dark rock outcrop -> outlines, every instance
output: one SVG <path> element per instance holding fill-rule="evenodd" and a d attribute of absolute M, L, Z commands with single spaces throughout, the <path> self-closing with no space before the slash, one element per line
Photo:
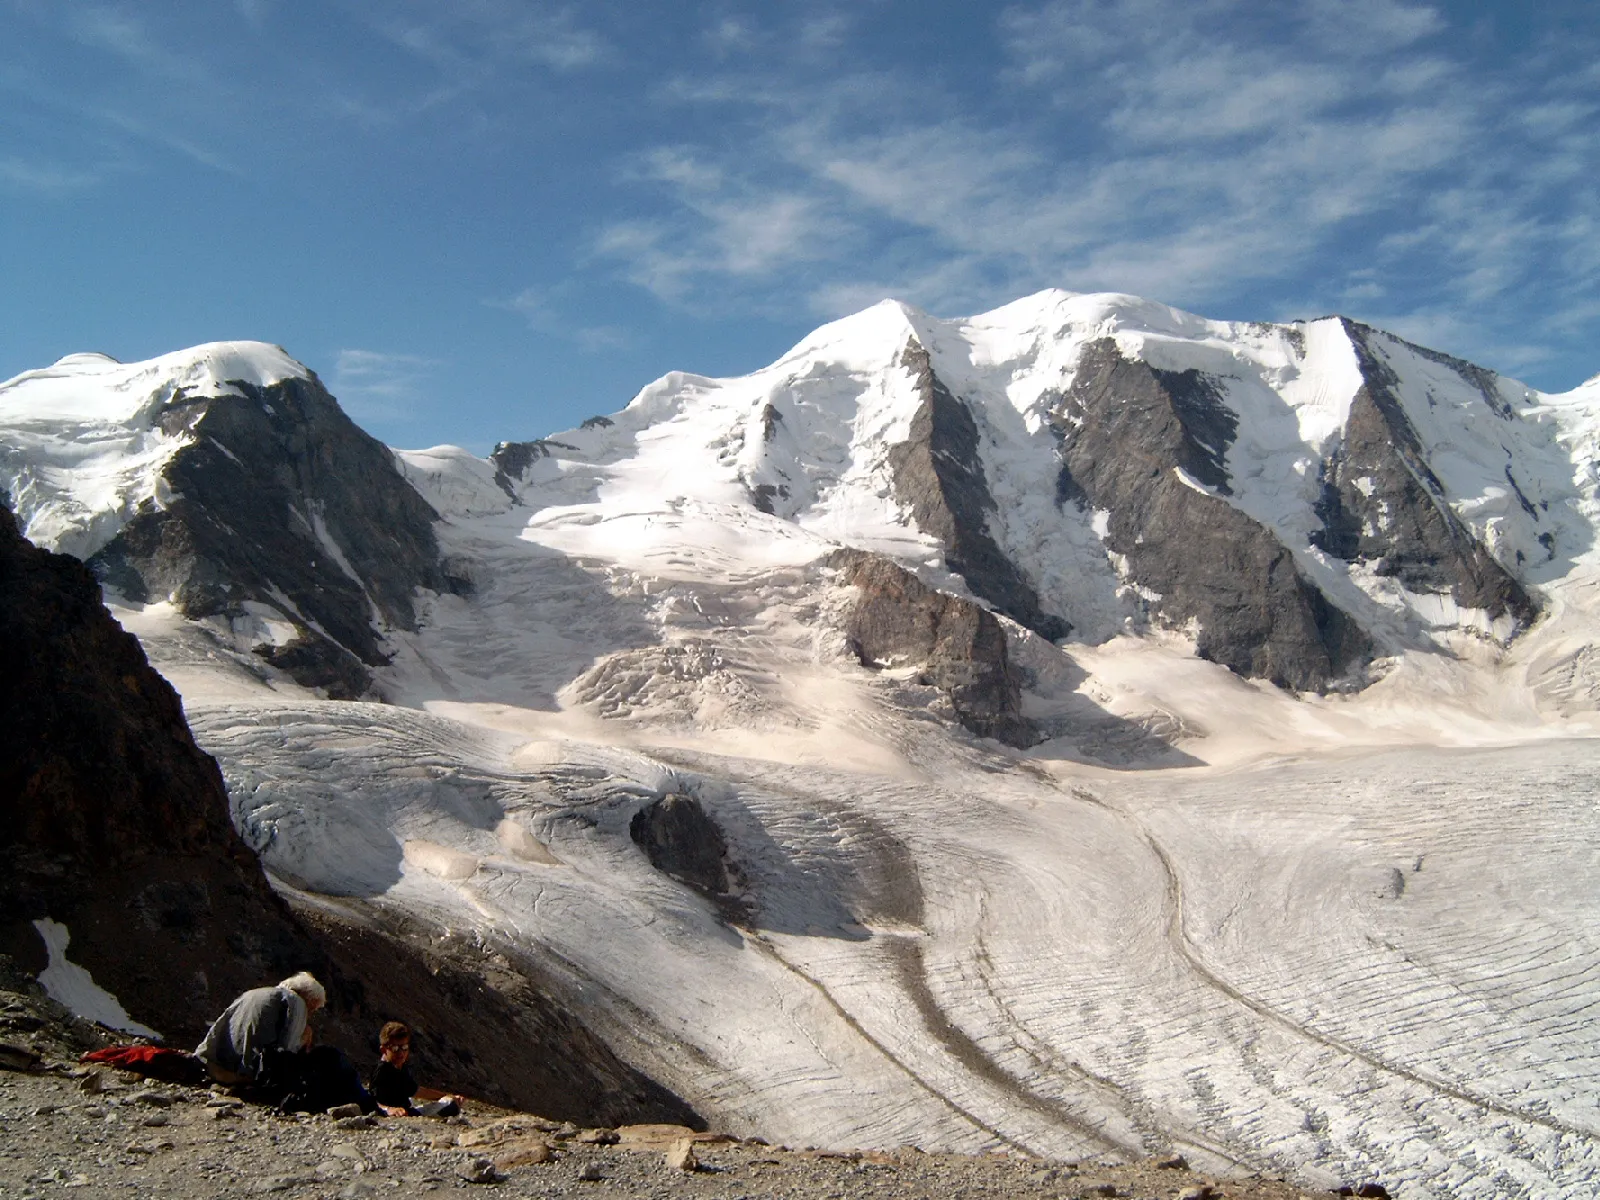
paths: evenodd
<path fill-rule="evenodd" d="M 551 455 L 552 449 L 573 450 L 570 445 L 551 439 L 537 439 L 523 442 L 498 442 L 488 457 L 496 469 L 495 483 L 513 500 L 517 499 L 514 485 L 524 481 L 532 464 Z"/>
<path fill-rule="evenodd" d="M 478 1096 L 589 1124 L 663 1120 L 699 1123 L 683 1102 L 622 1062 L 544 984 L 537 964 L 513 964 L 475 944 L 452 945 L 433 930 L 383 928 L 370 913 L 308 904 L 298 917 L 270 886 L 257 859 L 230 824 L 227 794 L 218 766 L 193 742 L 176 693 L 148 664 L 137 640 L 118 626 L 101 603 L 99 584 L 82 562 L 35 548 L 20 535 L 10 511 L 0 506 L 0 952 L 36 974 L 47 962 L 33 920 L 50 917 L 70 930 L 69 956 L 119 999 L 133 1018 L 164 1033 L 174 1045 L 192 1045 L 234 995 L 308 967 L 329 986 L 330 1010 L 317 1021 L 320 1036 L 370 1066 L 374 1031 L 386 1019 L 403 1018 L 419 1030 L 430 1076 Z"/>
<path fill-rule="evenodd" d="M 1057 499 L 1108 512 L 1107 548 L 1124 557 L 1127 577 L 1147 590 L 1152 608 L 1173 625 L 1197 624 L 1197 653 L 1244 676 L 1261 678 L 1293 690 L 1323 690 L 1335 685 L 1372 652 L 1367 635 L 1300 573 L 1292 554 L 1270 530 L 1224 500 L 1228 482 L 1223 463 L 1234 422 L 1215 389 L 1196 371 L 1164 372 L 1123 356 L 1112 339 L 1101 339 L 1085 348 L 1072 387 L 1055 412 L 1062 456 Z M 1220 493 L 1212 496 L 1179 478 L 1180 469 L 1198 484 Z"/>
<path fill-rule="evenodd" d="M 994 615 L 971 601 L 931 589 L 911 573 L 879 555 L 843 549 L 830 556 L 827 564 L 838 569 L 840 582 L 858 589 L 858 597 L 846 616 L 845 633 L 857 658 L 868 667 L 898 660 L 921 665 L 920 679 L 946 693 L 962 725 L 974 733 L 1020 747 L 1036 744 L 1041 736 L 1021 714 L 1021 680 L 1009 660 L 1006 635 Z"/>
<path fill-rule="evenodd" d="M 900 362 L 912 375 L 921 398 L 907 441 L 891 447 L 889 457 L 896 497 L 910 508 L 919 528 L 943 542 L 947 568 L 963 577 L 972 591 L 1006 615 L 1051 641 L 1068 635 L 1071 627 L 1065 619 L 1042 610 L 1036 590 L 993 540 L 987 517 L 995 508 L 979 454 L 979 432 L 970 411 L 936 376 L 926 349 L 913 337 L 904 349 Z"/>
<path fill-rule="evenodd" d="M 276 610 L 295 631 L 290 642 L 258 650 L 274 666 L 336 698 L 356 698 L 368 689 L 371 667 L 386 663 L 379 624 L 408 630 L 415 626 L 414 590 L 449 590 L 432 527 L 438 515 L 402 478 L 388 449 L 352 423 L 313 375 L 262 387 L 236 381 L 237 396 L 191 397 L 178 390 L 156 415 L 165 432 L 190 438 L 164 470 L 172 498 L 164 507 L 149 503 L 89 563 L 103 582 L 137 602 L 170 597 L 187 617 L 241 616 L 248 601 Z"/>
<path fill-rule="evenodd" d="M 645 804 L 632 817 L 629 829 L 631 839 L 643 850 L 653 867 L 711 897 L 726 895 L 730 890 L 726 841 L 720 829 L 694 797 L 673 793 Z"/>
<path fill-rule="evenodd" d="M 1396 577 L 1409 591 L 1451 595 L 1460 606 L 1486 610 L 1492 618 L 1510 614 L 1520 626 L 1532 622 L 1537 608 L 1523 587 L 1492 557 L 1453 511 L 1398 396 L 1398 378 L 1377 347 L 1386 335 L 1348 320 L 1343 323 L 1357 355 L 1364 383 L 1355 396 L 1339 448 L 1324 465 L 1321 494 L 1316 508 L 1324 527 L 1312 538 L 1314 545 L 1347 562 L 1372 563 L 1378 575 Z M 1493 377 L 1467 364 L 1444 360 L 1481 391 L 1495 416 L 1505 417 L 1505 407 L 1493 385 Z M 1507 468 L 1508 481 L 1516 495 L 1522 494 Z M 1533 506 L 1523 497 L 1524 507 L 1537 519 Z"/>
<path fill-rule="evenodd" d="M 185 1036 L 196 1033 L 239 991 L 282 975 L 316 956 L 229 822 L 224 783 L 215 762 L 194 744 L 174 690 L 149 666 L 136 639 L 121 629 L 103 608 L 98 582 L 78 560 L 36 549 L 20 536 L 9 510 L 0 513 L 0 949 L 42 968 L 41 946 L 30 921 L 47 916 L 68 925 L 71 959 L 85 965 L 140 1021 Z"/>

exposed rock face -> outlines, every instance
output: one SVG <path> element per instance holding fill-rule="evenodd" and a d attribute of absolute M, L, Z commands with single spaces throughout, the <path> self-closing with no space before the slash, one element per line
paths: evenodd
<path fill-rule="evenodd" d="M 641 807 L 630 822 L 630 837 L 644 852 L 654 867 L 709 896 L 720 896 L 728 893 L 730 884 L 726 863 L 727 847 L 723 833 L 695 798 L 680 794 L 670 794 Z"/>
<path fill-rule="evenodd" d="M 896 497 L 910 508 L 920 528 L 944 542 L 948 569 L 963 576 L 972 591 L 1011 618 L 1052 641 L 1067 635 L 1071 627 L 1062 617 L 1042 611 L 1036 590 L 993 540 L 986 515 L 995 508 L 978 451 L 979 433 L 968 407 L 953 395 L 934 372 L 926 349 L 912 337 L 899 360 L 912 375 L 923 402 L 912 422 L 909 440 L 891 448 L 889 456 Z"/>
<path fill-rule="evenodd" d="M 550 456 L 552 449 L 572 449 L 572 447 L 552 439 L 537 439 L 523 442 L 498 442 L 490 454 L 489 459 L 496 469 L 495 483 L 516 501 L 515 484 L 523 481 L 533 463 Z"/>
<path fill-rule="evenodd" d="M 102 606 L 99 584 L 82 562 L 35 548 L 20 536 L 10 511 L 0 506 L 0 951 L 35 972 L 46 966 L 42 944 L 30 922 L 47 916 L 69 927 L 68 959 L 85 967 L 135 1018 L 182 1046 L 191 1045 L 237 993 L 309 967 L 329 986 L 330 1005 L 319 1034 L 370 1067 L 374 1032 L 383 1021 L 400 1017 L 419 1029 L 430 1075 L 479 1096 L 593 1124 L 659 1120 L 699 1123 L 686 1104 L 622 1062 L 541 986 L 536 963 L 516 968 L 475 946 L 427 948 L 430 931 L 384 929 L 360 915 L 309 909 L 309 929 L 270 887 L 257 859 L 230 825 L 228 800 L 219 768 L 192 740 L 176 692 L 149 666 L 136 639 L 121 629 Z"/>
<path fill-rule="evenodd" d="M 1225 495 L 1229 486 L 1223 460 L 1234 427 L 1214 388 L 1198 372 L 1166 373 L 1122 356 L 1113 339 L 1101 339 L 1085 348 L 1071 389 L 1056 411 L 1062 465 L 1057 490 L 1059 503 L 1073 502 L 1109 513 L 1106 545 L 1124 558 L 1126 577 L 1145 589 L 1153 609 L 1175 624 L 1197 623 L 1197 653 L 1238 673 L 1296 690 L 1324 690 L 1372 652 L 1367 635 L 1299 572 L 1292 554 L 1271 531 L 1205 488 Z"/>
<path fill-rule="evenodd" d="M 923 665 L 922 678 L 948 695 L 960 721 L 970 731 L 1020 747 L 1039 742 L 1040 735 L 1022 715 L 1020 679 L 1009 660 L 1005 633 L 992 613 L 967 600 L 928 588 L 914 575 L 883 557 L 858 551 L 840 550 L 827 561 L 840 570 L 840 582 L 858 588 L 858 596 L 846 619 L 846 636 L 863 665 L 872 666 L 899 660 Z"/>
<path fill-rule="evenodd" d="M 1410 591 L 1451 595 L 1459 606 L 1486 610 L 1492 618 L 1510 614 L 1522 626 L 1532 621 L 1537 609 L 1526 591 L 1481 545 L 1447 504 L 1443 487 L 1427 463 L 1426 453 L 1395 392 L 1399 381 L 1376 347 L 1385 335 L 1346 319 L 1343 323 L 1357 354 L 1364 383 L 1354 399 L 1339 449 L 1325 465 L 1317 512 L 1324 524 L 1313 544 L 1348 562 L 1372 563 L 1378 575 L 1394 577 Z M 1481 390 L 1496 417 L 1508 417 L 1487 371 L 1430 353 L 1429 357 L 1445 361 Z M 1507 467 L 1508 483 L 1522 496 Z"/>
<path fill-rule="evenodd" d="M 289 379 L 265 388 L 237 381 L 238 395 L 188 398 L 181 390 L 160 410 L 159 422 L 168 433 L 188 432 L 192 442 L 179 450 L 164 472 L 173 497 L 164 509 L 151 504 L 89 561 L 102 580 L 135 601 L 170 597 L 190 618 L 247 615 L 252 604 L 294 632 L 258 650 L 269 662 L 335 698 L 356 698 L 370 686 L 370 667 L 386 663 L 378 625 L 414 628 L 413 590 L 451 588 L 440 562 L 432 509 L 402 478 L 388 449 L 354 425 L 315 377 Z"/>
<path fill-rule="evenodd" d="M 22 538 L 8 509 L 0 509 L 0 912 L 0 940 L 14 957 L 43 966 L 32 919 L 51 916 L 71 931 L 70 955 L 120 998 L 131 1014 L 156 1028 L 191 1035 L 206 1024 L 238 991 L 282 975 L 316 956 L 229 822 L 227 799 L 218 766 L 194 744 L 173 689 L 149 667 L 136 639 L 122 630 L 104 609 L 95 577 L 77 560 L 37 549 Z"/>

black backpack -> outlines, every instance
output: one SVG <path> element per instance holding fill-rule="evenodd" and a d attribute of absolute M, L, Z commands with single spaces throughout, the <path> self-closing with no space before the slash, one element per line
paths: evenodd
<path fill-rule="evenodd" d="M 361 1082 L 358 1071 L 342 1051 L 330 1046 L 314 1046 L 297 1053 L 276 1050 L 264 1057 L 264 1072 L 260 1081 L 264 1090 L 277 1097 L 277 1106 L 280 1112 L 324 1112 L 331 1108 L 350 1103 L 357 1103 L 365 1114 L 375 1111 L 377 1106 Z"/>

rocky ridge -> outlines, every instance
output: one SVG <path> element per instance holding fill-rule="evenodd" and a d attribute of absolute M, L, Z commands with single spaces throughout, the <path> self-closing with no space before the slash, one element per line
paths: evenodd
<path fill-rule="evenodd" d="M 1123 557 L 1125 577 L 1137 584 L 1149 609 L 1174 626 L 1196 622 L 1196 653 L 1244 676 L 1262 678 L 1288 689 L 1321 691 L 1352 678 L 1349 671 L 1372 653 L 1372 641 L 1348 614 L 1328 600 L 1297 567 L 1292 551 L 1268 528 L 1232 505 L 1225 457 L 1238 428 L 1216 385 L 1199 371 L 1169 372 L 1124 356 L 1111 338 L 1085 347 L 1070 389 L 1050 413 L 1059 437 L 1058 503 L 1107 512 L 1106 548 Z"/>
<path fill-rule="evenodd" d="M 1581 548 L 1568 519 L 1576 463 L 1542 431 L 1551 423 L 1538 398 L 1490 372 L 1339 317 L 1279 326 L 1211 322 L 1130 297 L 1043 293 L 988 315 L 948 322 L 890 303 L 823 328 L 772 367 L 739 380 L 668 375 L 620 413 L 555 437 L 500 443 L 485 463 L 460 452 L 432 469 L 480 475 L 502 510 L 522 504 L 532 516 L 615 479 L 654 444 L 674 446 L 671 488 L 728 501 L 921 571 L 903 539 L 841 527 L 833 510 L 881 514 L 938 547 L 939 567 L 977 601 L 1048 639 L 1100 642 L 1121 632 L 1183 631 L 1202 658 L 1298 692 L 1362 688 L 1370 660 L 1464 632 L 1505 644 L 1539 615 L 1538 571 Z M 98 511 L 100 492 L 66 493 L 38 450 L 49 412 L 30 373 L 0 387 L 11 430 L 0 430 L 0 468 L 28 511 L 42 504 L 85 508 L 59 543 L 79 547 L 107 587 L 134 604 L 170 599 L 186 617 L 220 623 L 261 665 L 337 699 L 367 696 L 395 648 L 389 636 L 417 631 L 417 593 L 468 592 L 480 564 L 446 559 L 434 531 L 439 515 L 386 449 L 351 423 L 314 374 L 275 349 L 235 342 L 222 348 L 279 364 L 269 375 L 194 383 L 193 363 L 214 346 L 123 369 L 151 398 L 118 428 L 173 445 L 127 514 Z M 65 360 L 56 366 L 88 394 L 109 379 L 109 367 Z M 87 425 L 77 441 L 116 431 Z"/>
<path fill-rule="evenodd" d="M 1445 488 L 1428 463 L 1428 454 L 1398 395 L 1400 379 L 1386 357 L 1385 344 L 1395 339 L 1347 319 L 1342 323 L 1358 356 L 1364 385 L 1356 394 L 1340 440 L 1322 466 L 1322 491 L 1316 508 L 1324 527 L 1312 535 L 1312 544 L 1348 563 L 1370 563 L 1378 576 L 1394 578 L 1415 593 L 1448 593 L 1460 607 L 1485 610 L 1492 618 L 1510 615 L 1520 627 L 1531 623 L 1538 613 L 1536 602 L 1505 566 L 1496 561 L 1450 508 Z M 1445 356 L 1436 356 L 1482 392 L 1489 413 L 1499 422 L 1515 422 L 1515 413 L 1498 395 L 1492 373 Z M 1537 523 L 1541 512 L 1521 490 L 1509 461 L 1505 467 L 1506 481 L 1526 514 Z M 1554 536 L 1546 531 L 1539 542 L 1548 551 Z M 1408 345 L 1410 351 L 1433 354 Z"/>
<path fill-rule="evenodd" d="M 944 544 L 947 569 L 963 577 L 975 594 L 1023 625 L 1051 640 L 1066 637 L 1072 626 L 1062 617 L 1042 610 L 1037 592 L 1014 562 L 1000 550 L 988 525 L 995 506 L 981 458 L 978 428 L 966 403 L 954 396 L 934 371 L 929 353 L 914 336 L 907 343 L 897 363 L 911 374 L 919 402 L 905 441 L 892 445 L 888 454 L 896 496 L 911 513 L 919 528 Z"/>
<path fill-rule="evenodd" d="M 862 665 L 874 669 L 900 664 L 917 665 L 919 681 L 934 686 L 947 696 L 959 722 L 973 733 L 1023 748 L 1040 740 L 1039 731 L 1022 715 L 1020 675 L 1010 663 L 1006 635 L 994 615 L 977 603 L 926 586 L 915 575 L 882 556 L 846 550 L 830 556 L 829 565 L 837 569 L 839 582 L 857 591 L 843 621 L 849 646 Z"/>
<path fill-rule="evenodd" d="M 463 586 L 444 570 L 433 530 L 436 515 L 399 473 L 388 450 L 350 421 L 314 374 L 265 386 L 232 380 L 233 395 L 188 397 L 180 389 L 154 414 L 163 431 L 186 439 L 163 472 L 173 498 L 163 506 L 146 505 L 88 563 L 105 584 L 136 603 L 168 597 L 191 620 L 209 617 L 282 623 L 287 629 L 258 641 L 254 651 L 268 664 L 334 698 L 356 699 L 370 688 L 372 669 L 389 661 L 382 644 L 383 628 L 415 629 L 414 593 L 420 588 L 438 591 Z"/>
<path fill-rule="evenodd" d="M 732 380 L 671 374 L 646 389 L 612 421 L 538 441 L 501 443 L 491 458 L 501 488 L 528 508 L 590 509 L 603 522 L 606 490 L 642 503 L 739 505 L 846 548 L 888 555 L 935 586 L 960 591 L 1049 640 L 1099 644 L 1119 634 L 1183 633 L 1200 657 L 1296 692 L 1357 691 L 1377 677 L 1369 663 L 1407 650 L 1444 651 L 1461 635 L 1504 647 L 1538 618 L 1547 567 L 1592 540 L 1573 481 L 1583 470 L 1561 428 L 1572 413 L 1493 373 L 1339 317 L 1280 325 L 1213 322 L 1132 297 L 1051 292 L 970 319 L 943 321 L 890 301 L 821 329 L 769 368 Z"/>

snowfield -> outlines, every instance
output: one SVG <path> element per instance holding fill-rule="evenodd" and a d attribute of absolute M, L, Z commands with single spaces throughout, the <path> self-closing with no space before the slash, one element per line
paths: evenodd
<path fill-rule="evenodd" d="M 1162 369 L 1210 372 L 1241 426 L 1226 459 L 1234 504 L 1300 546 L 1316 523 L 1313 465 L 1338 434 L 1361 377 L 1337 319 L 1286 327 L 1216 323 L 1130 297 L 1049 292 L 966 321 L 941 321 L 891 302 L 821 329 L 773 366 L 737 380 L 665 376 L 611 421 L 547 438 L 519 479 L 454 446 L 396 453 L 400 471 L 440 513 L 439 544 L 472 593 L 419 597 L 419 629 L 390 632 L 379 703 L 327 702 L 262 665 L 251 638 L 220 617 L 191 623 L 166 603 L 112 608 L 183 695 L 197 739 L 224 765 L 236 824 L 281 885 L 339 909 L 397 911 L 550 971 L 598 1032 L 719 1125 L 795 1145 L 1021 1149 L 1060 1157 L 1134 1157 L 1175 1147 L 1203 1168 L 1284 1173 L 1314 1185 L 1374 1177 L 1405 1197 L 1592 1197 L 1600 1187 L 1600 589 L 1596 589 L 1600 378 L 1562 397 L 1461 370 L 1393 339 L 1379 342 L 1456 515 L 1540 598 L 1544 616 L 1523 634 L 1307 548 L 1295 560 L 1328 594 L 1384 631 L 1378 681 L 1357 694 L 1297 697 L 1196 658 L 1187 632 L 1146 623 L 1092 512 L 1061 520 L 1046 416 L 1085 344 L 1100 337 Z M 911 333 L 978 416 L 998 541 L 1077 626 L 1061 646 L 1006 622 L 1029 716 L 1060 735 L 1022 752 L 965 734 L 913 665 L 869 671 L 848 651 L 837 617 L 848 596 L 824 561 L 842 543 L 890 555 L 946 591 L 967 591 L 894 497 L 888 448 L 906 437 L 917 399 L 897 356 Z M 142 418 L 146 370 L 70 362 L 0 385 L 1 455 L 36 540 L 80 554 L 158 486 L 165 435 Z M 695 796 L 725 834 L 737 884 L 721 905 L 653 868 L 628 833 L 640 805 L 672 792 Z M 100 372 L 127 409 L 54 407 L 53 389 Z M 299 370 L 255 350 L 250 371 Z"/>
<path fill-rule="evenodd" d="M 1020 1149 L 1062 1157 L 1135 1156 L 1176 1146 L 1197 1163 L 1325 1179 L 1375 1176 L 1421 1196 L 1585 1195 L 1600 1175 L 1600 1126 L 1592 1103 L 1600 1059 L 1593 1017 L 1600 986 L 1596 925 L 1597 743 L 1583 739 L 1474 750 L 1399 749 L 1239 767 L 1093 774 L 1043 758 L 1009 763 L 977 746 L 943 754 L 930 736 L 895 775 L 664 747 L 627 747 L 552 733 L 536 713 L 494 710 L 493 729 L 393 706 L 305 703 L 192 707 L 196 733 L 226 763 L 237 823 L 277 875 L 298 888 L 394 908 L 558 969 L 584 1012 L 643 1065 L 737 1131 L 798 1144 Z M 627 837 L 639 802 L 672 790 L 697 796 L 726 833 L 750 915 L 733 928 L 698 894 L 653 870 Z"/>

